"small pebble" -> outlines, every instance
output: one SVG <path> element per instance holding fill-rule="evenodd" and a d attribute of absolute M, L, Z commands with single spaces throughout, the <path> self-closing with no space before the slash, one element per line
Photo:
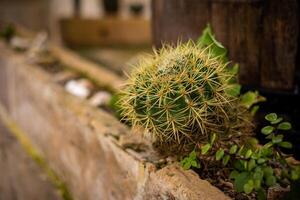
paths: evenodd
<path fill-rule="evenodd" d="M 90 95 L 92 87 L 93 87 L 91 83 L 91 82 L 86 79 L 81 79 L 77 80 L 71 80 L 66 83 L 65 87 L 66 91 L 73 95 L 83 99 L 85 99 Z"/>
<path fill-rule="evenodd" d="M 105 91 L 98 91 L 100 92 L 96 92 L 89 100 L 90 105 L 97 107 L 99 106 L 108 105 L 109 102 L 111 98 L 111 94 Z"/>
<path fill-rule="evenodd" d="M 167 163 L 169 163 L 170 164 L 175 162 L 177 160 L 173 157 L 170 157 L 170 156 L 166 158 Z"/>
<path fill-rule="evenodd" d="M 10 42 L 10 44 L 14 49 L 21 50 L 27 50 L 30 46 L 30 40 L 28 39 L 17 36 L 16 36 L 12 38 Z"/>

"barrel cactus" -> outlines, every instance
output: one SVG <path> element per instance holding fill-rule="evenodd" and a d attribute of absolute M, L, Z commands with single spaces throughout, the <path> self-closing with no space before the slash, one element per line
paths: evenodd
<path fill-rule="evenodd" d="M 145 133 L 149 135 L 156 141 L 163 143 L 182 144 L 200 142 L 211 135 L 212 133 L 217 134 L 219 138 L 227 139 L 235 136 L 239 137 L 246 133 L 246 129 L 248 122 L 243 114 L 248 111 L 241 109 L 238 98 L 227 93 L 231 86 L 230 81 L 236 76 L 230 72 L 226 63 L 211 55 L 209 48 L 201 48 L 193 42 L 189 42 L 184 44 L 180 44 L 175 47 L 170 46 L 166 46 L 141 60 L 139 64 L 133 70 L 122 92 L 119 102 L 122 111 L 121 115 L 134 127 L 142 127 L 146 130 Z"/>

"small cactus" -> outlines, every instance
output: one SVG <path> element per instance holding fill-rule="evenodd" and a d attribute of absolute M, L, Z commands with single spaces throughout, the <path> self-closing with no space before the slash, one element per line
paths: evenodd
<path fill-rule="evenodd" d="M 227 138 L 233 135 L 241 136 L 241 129 L 245 129 L 245 117 L 242 116 L 245 110 L 241 109 L 238 97 L 231 96 L 227 91 L 231 89 L 230 81 L 235 75 L 228 70 L 228 66 L 216 57 L 211 55 L 209 48 L 202 49 L 191 41 L 185 44 L 179 44 L 177 47 L 165 46 L 160 50 L 154 52 L 154 55 L 146 57 L 140 61 L 139 65 L 132 72 L 126 85 L 123 89 L 119 102 L 122 111 L 121 114 L 133 127 L 142 127 L 157 141 L 164 143 L 181 144 L 187 141 L 193 142 L 197 142 L 213 133 L 217 134 L 219 138 Z"/>

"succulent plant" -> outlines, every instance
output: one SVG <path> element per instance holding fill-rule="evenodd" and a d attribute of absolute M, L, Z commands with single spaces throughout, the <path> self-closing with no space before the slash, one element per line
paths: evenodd
<path fill-rule="evenodd" d="M 162 49 L 154 52 L 154 54 L 143 58 L 132 72 L 127 83 L 123 89 L 119 102 L 122 111 L 121 115 L 134 127 L 143 127 L 149 135 L 157 141 L 164 143 L 182 144 L 187 142 L 197 143 L 209 137 L 212 133 L 217 134 L 220 139 L 227 139 L 235 136 L 239 137 L 247 132 L 246 130 L 250 124 L 245 116 L 248 110 L 241 108 L 238 97 L 232 96 L 229 91 L 234 87 L 230 82 L 235 76 L 228 68 L 227 64 L 223 62 L 211 53 L 210 48 L 203 48 L 190 41 L 188 43 L 180 44 L 175 47 L 165 45 Z"/>

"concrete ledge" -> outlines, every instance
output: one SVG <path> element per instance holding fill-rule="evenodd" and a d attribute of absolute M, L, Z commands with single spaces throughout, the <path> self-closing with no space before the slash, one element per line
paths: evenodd
<path fill-rule="evenodd" d="M 45 159 L 67 185 L 74 198 L 87 200 L 104 199 L 118 199 L 122 200 L 141 199 L 173 199 L 194 200 L 230 199 L 219 190 L 200 178 L 194 172 L 182 170 L 176 163 L 157 170 L 152 161 L 159 158 L 152 151 L 149 144 L 137 135 L 133 134 L 129 129 L 120 123 L 112 116 L 104 111 L 90 107 L 87 103 L 66 93 L 62 87 L 54 82 L 54 77 L 44 71 L 37 66 L 27 64 L 24 56 L 13 52 L 0 43 L 0 102 L 14 121 L 18 124 L 35 147 L 40 150 Z M 139 153 L 125 146 L 124 141 L 131 141 L 135 143 L 141 143 L 146 147 Z M 99 82 L 106 77 L 99 77 Z"/>

